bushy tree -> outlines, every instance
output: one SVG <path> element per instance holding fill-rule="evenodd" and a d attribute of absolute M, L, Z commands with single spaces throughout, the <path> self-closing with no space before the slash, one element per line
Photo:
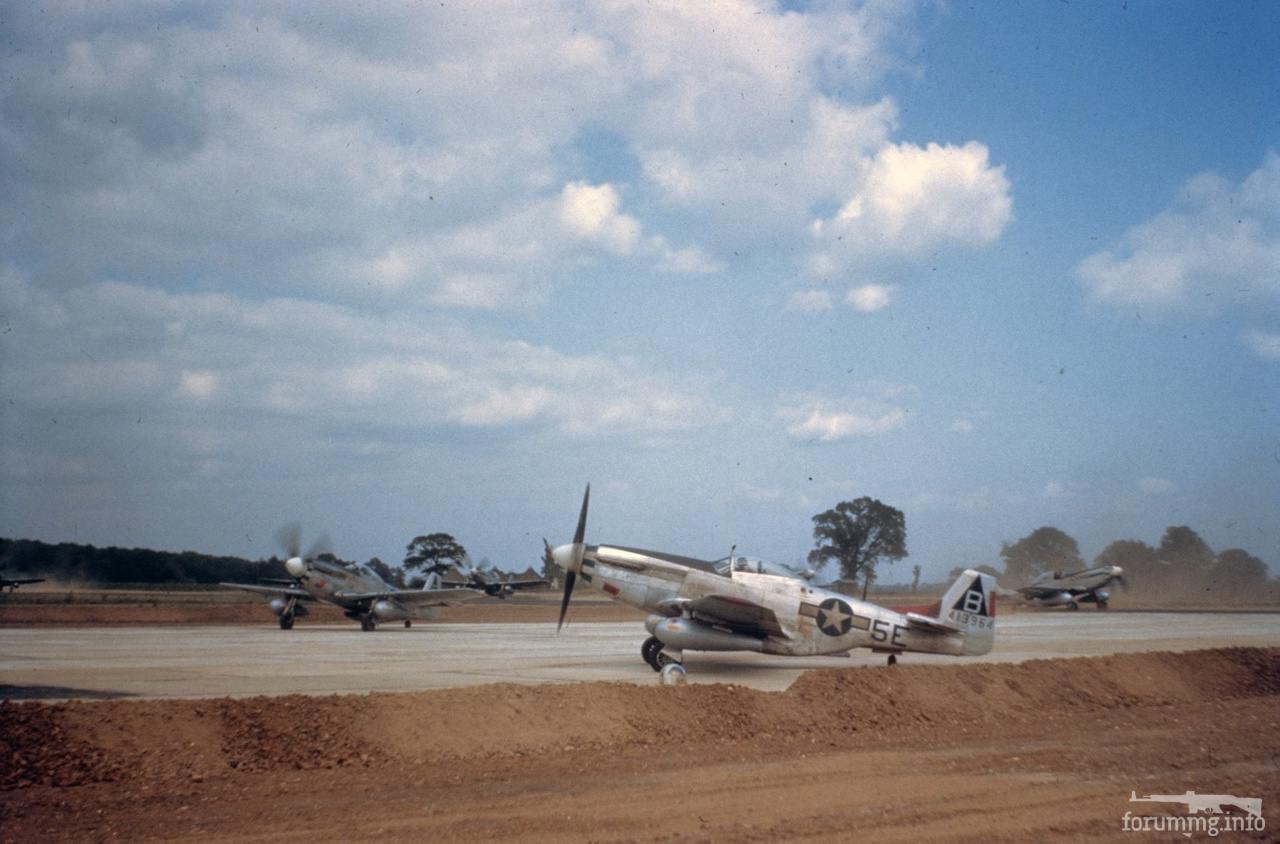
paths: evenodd
<path fill-rule="evenodd" d="M 1005 569 L 1003 577 L 1012 584 L 1018 585 L 1048 571 L 1069 571 L 1084 568 L 1076 541 L 1059 529 L 1049 526 L 1042 526 L 1013 544 L 1003 542 L 1000 553 L 1004 561 Z"/>
<path fill-rule="evenodd" d="M 1264 561 L 1242 549 L 1235 548 L 1222 551 L 1218 554 L 1214 565 L 1208 575 L 1211 589 L 1233 598 L 1260 601 L 1266 600 L 1269 590 L 1267 566 Z"/>
<path fill-rule="evenodd" d="M 897 560 L 908 556 L 905 544 L 905 518 L 901 511 L 868 496 L 851 501 L 840 502 L 835 508 L 813 516 L 813 535 L 817 546 L 808 554 L 808 562 L 817 568 L 833 560 L 839 565 L 841 578 L 854 582 L 861 576 L 865 588 L 874 578 L 874 568 L 881 559 Z"/>
<path fill-rule="evenodd" d="M 1173 565 L 1176 571 L 1182 572 L 1201 571 L 1208 569 L 1214 564 L 1215 558 L 1213 551 L 1195 530 L 1187 526 L 1172 526 L 1167 528 L 1161 539 L 1158 551 L 1160 560 Z"/>
<path fill-rule="evenodd" d="M 442 573 L 452 566 L 461 566 L 467 558 L 467 551 L 448 533 L 434 533 L 416 537 L 406 547 L 407 552 L 403 564 L 406 570 L 420 570 L 425 574 Z"/>

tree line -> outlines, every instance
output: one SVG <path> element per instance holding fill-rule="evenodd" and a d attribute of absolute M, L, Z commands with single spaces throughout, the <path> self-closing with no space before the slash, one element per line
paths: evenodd
<path fill-rule="evenodd" d="M 1167 527 L 1156 546 L 1134 539 L 1115 540 L 1108 545 L 1093 559 L 1092 566 L 1121 566 L 1134 592 L 1184 599 L 1242 599 L 1265 600 L 1269 590 L 1273 588 L 1266 563 L 1242 548 L 1230 548 L 1215 552 L 1193 528 L 1184 525 Z M 1075 540 L 1056 527 L 1043 526 L 1013 543 L 1003 543 L 1000 552 L 1004 565 L 1003 573 L 995 572 L 1011 586 L 1018 586 L 1045 572 L 1078 570 L 1086 567 Z"/>
<path fill-rule="evenodd" d="M 110 585 L 171 583 L 212 584 L 222 581 L 254 582 L 264 578 L 288 578 L 282 560 L 275 557 L 253 560 L 230 556 L 213 556 L 190 551 L 174 552 L 135 548 L 103 547 L 70 543 L 50 544 L 35 540 L 0 538 L 0 567 L 7 575 L 22 574 L 38 576 L 60 581 Z"/>
<path fill-rule="evenodd" d="M 0 538 L 0 570 L 7 575 L 32 575 L 63 582 L 109 585 L 134 584 L 215 584 L 221 582 L 253 583 L 265 579 L 288 579 L 283 560 L 276 556 L 252 560 L 239 557 L 210 555 L 189 551 L 176 552 L 138 548 L 98 547 L 89 544 L 61 543 L 52 544 L 36 540 Z M 364 564 L 389 584 L 402 588 L 421 588 L 429 574 L 470 562 L 466 551 L 450 534 L 435 533 L 416 537 L 409 545 L 402 565 L 388 565 L 375 556 Z M 356 563 L 324 552 L 318 558 L 350 567 Z"/>
<path fill-rule="evenodd" d="M 1114 540 L 1093 559 L 1091 566 L 1120 566 L 1135 592 L 1147 596 L 1206 601 L 1229 600 L 1268 601 L 1280 595 L 1280 582 L 1271 579 L 1265 562 L 1242 548 L 1229 548 L 1215 552 L 1195 530 L 1185 525 L 1168 527 L 1155 547 L 1134 539 Z M 876 567 L 882 562 L 907 558 L 905 518 L 903 512 L 868 496 L 843 502 L 813 517 L 814 548 L 808 555 L 809 565 L 817 567 L 836 562 L 841 580 L 853 587 L 860 583 L 864 597 L 868 586 L 876 581 Z M 1017 541 L 1002 543 L 999 553 L 1004 570 L 986 564 L 974 567 L 996 576 L 1005 588 L 1018 588 L 1044 573 L 1077 571 L 1088 567 L 1081 555 L 1076 540 L 1054 526 L 1043 526 Z M 913 568 L 913 590 L 919 581 L 920 566 Z M 963 566 L 951 571 L 951 580 L 960 575 Z"/>

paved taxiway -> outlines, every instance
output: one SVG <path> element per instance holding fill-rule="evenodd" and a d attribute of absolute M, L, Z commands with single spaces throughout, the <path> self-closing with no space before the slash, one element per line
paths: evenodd
<path fill-rule="evenodd" d="M 56 698 L 90 696 L 195 697 L 407 691 L 501 682 L 554 683 L 581 681 L 655 682 L 655 675 L 639 658 L 639 647 L 646 635 L 639 623 L 571 623 L 558 636 L 552 624 L 420 624 L 410 629 L 389 625 L 372 634 L 344 625 L 299 625 L 290 632 L 271 627 L 183 626 L 0 628 L 0 697 Z M 1186 650 L 1226 646 L 1280 646 L 1280 613 L 1127 613 L 1081 612 L 1018 613 L 1000 618 L 995 649 L 980 660 L 1010 662 L 1028 659 L 1156 650 Z M 858 650 L 850 657 L 791 658 L 746 654 L 689 653 L 686 660 L 690 682 L 730 682 L 766 690 L 785 689 L 805 668 L 881 665 L 885 657 Z M 916 663 L 973 661 L 907 654 L 902 661 Z"/>

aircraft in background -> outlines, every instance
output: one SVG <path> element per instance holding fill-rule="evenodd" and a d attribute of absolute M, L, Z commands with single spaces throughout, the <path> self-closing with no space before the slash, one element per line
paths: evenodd
<path fill-rule="evenodd" d="M 1111 594 L 1108 587 L 1115 583 L 1127 589 L 1122 567 L 1116 566 L 1104 566 L 1068 573 L 1059 571 L 1047 572 L 1038 576 L 1028 585 L 1016 590 L 1026 602 L 1046 607 L 1064 606 L 1069 610 L 1079 610 L 1079 603 L 1095 603 L 1100 610 L 1106 610 Z"/>
<path fill-rule="evenodd" d="M 441 586 L 473 589 L 492 597 L 505 599 L 519 590 L 547 585 L 549 581 L 539 578 L 528 578 L 518 577 L 512 573 L 500 571 L 496 569 L 479 566 L 463 570 L 455 569 L 440 575 Z"/>
<path fill-rule="evenodd" d="M 0 576 L 0 592 L 6 589 L 10 592 L 14 592 L 19 586 L 45 582 L 46 578 L 11 579 Z"/>
<path fill-rule="evenodd" d="M 746 570 L 740 570 L 732 553 L 723 565 L 664 553 L 609 545 L 586 545 L 584 540 L 590 488 L 588 484 L 573 541 L 547 551 L 566 574 L 557 630 L 562 626 L 577 578 L 618 600 L 648 612 L 644 627 L 651 634 L 641 647 L 642 659 L 666 679 L 677 683 L 684 673 L 682 666 L 684 651 L 751 651 L 769 654 L 805 656 L 844 653 L 857 646 L 888 654 L 891 666 L 902 652 L 972 655 L 986 654 L 994 643 L 996 579 L 974 570 L 965 570 L 935 606 L 900 612 L 810 585 L 801 573 L 751 558 Z"/>
<path fill-rule="evenodd" d="M 227 583 L 219 585 L 271 596 L 269 607 L 277 617 L 281 629 L 291 629 L 296 618 L 309 614 L 307 602 L 326 601 L 342 608 L 346 617 L 360 622 L 362 631 L 374 631 L 378 623 L 402 621 L 407 629 L 415 619 L 434 618 L 435 608 L 484 597 L 484 593 L 466 588 L 439 588 L 438 575 L 431 576 L 422 589 L 401 589 L 390 585 L 365 566 L 347 567 L 313 550 L 304 555 L 299 552 L 297 534 L 295 528 L 287 541 L 289 556 L 284 565 L 293 581 L 279 581 L 275 585 Z"/>

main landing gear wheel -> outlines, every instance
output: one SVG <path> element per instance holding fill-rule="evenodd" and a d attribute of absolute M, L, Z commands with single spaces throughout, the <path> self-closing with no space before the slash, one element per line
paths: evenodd
<path fill-rule="evenodd" d="M 887 665 L 890 667 L 897 665 L 897 654 L 889 654 L 887 661 Z"/>
<path fill-rule="evenodd" d="M 361 616 L 361 627 L 362 631 L 371 632 L 376 629 L 376 618 L 370 613 Z"/>
<path fill-rule="evenodd" d="M 1074 601 L 1070 601 L 1066 606 L 1069 611 L 1075 611 L 1079 609 L 1078 603 Z"/>
<path fill-rule="evenodd" d="M 657 657 L 663 647 L 663 643 L 657 637 L 650 637 L 642 644 L 641 653 L 644 662 L 647 664 L 656 672 L 661 670 L 661 666 L 657 661 Z"/>
<path fill-rule="evenodd" d="M 1108 602 L 1105 600 L 1098 600 L 1097 603 L 1097 608 L 1100 610 L 1106 610 L 1108 607 Z"/>
<path fill-rule="evenodd" d="M 412 621 L 408 619 L 407 618 L 404 622 L 404 626 L 406 629 L 411 628 L 412 624 Z"/>
<path fill-rule="evenodd" d="M 280 629 L 285 630 L 292 629 L 294 622 L 294 616 L 290 614 L 279 616 L 279 623 Z"/>

